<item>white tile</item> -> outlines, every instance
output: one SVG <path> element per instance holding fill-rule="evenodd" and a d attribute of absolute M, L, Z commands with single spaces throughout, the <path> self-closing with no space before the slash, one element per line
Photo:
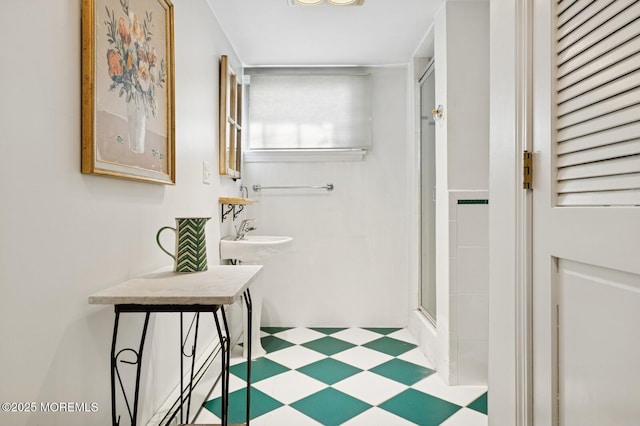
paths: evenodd
<path fill-rule="evenodd" d="M 393 359 L 393 356 L 382 353 L 365 347 L 357 346 L 333 355 L 332 358 L 364 370 L 368 370 Z"/>
<path fill-rule="evenodd" d="M 449 256 L 454 257 L 457 255 L 456 252 L 458 246 L 457 235 L 457 220 L 449 220 Z"/>
<path fill-rule="evenodd" d="M 312 330 L 308 328 L 295 328 L 287 330 L 273 334 L 279 338 L 295 344 L 301 344 L 316 340 L 326 336 L 325 334 Z"/>
<path fill-rule="evenodd" d="M 488 426 L 488 416 L 471 409 L 463 408 L 457 412 L 446 420 L 445 422 L 441 423 L 441 426 Z"/>
<path fill-rule="evenodd" d="M 297 369 L 303 366 L 310 364 L 327 357 L 318 352 L 305 347 L 296 345 L 267 354 L 265 357 L 273 361 L 292 369 Z"/>
<path fill-rule="evenodd" d="M 460 384 L 471 385 L 486 385 L 488 381 L 488 340 L 466 340 L 460 339 L 458 343 L 458 375 Z"/>
<path fill-rule="evenodd" d="M 458 327 L 459 339 L 488 340 L 489 301 L 488 295 L 482 294 L 460 294 L 458 297 Z"/>
<path fill-rule="evenodd" d="M 238 390 L 246 388 L 246 382 L 233 374 L 229 374 L 229 393 L 232 393 Z M 221 380 L 216 385 L 212 390 L 209 396 L 208 395 L 208 400 L 212 400 L 221 396 Z"/>
<path fill-rule="evenodd" d="M 343 426 L 380 426 L 384 425 L 403 426 L 414 426 L 415 424 L 378 407 L 372 407 L 372 408 L 344 423 Z"/>
<path fill-rule="evenodd" d="M 202 407 L 200 411 L 196 417 L 193 423 L 200 424 L 221 424 L 221 419 L 219 418 L 206 408 Z"/>
<path fill-rule="evenodd" d="M 331 336 L 357 345 L 361 345 L 378 339 L 382 336 L 378 333 L 374 332 L 361 328 L 350 328 L 331 335 Z"/>
<path fill-rule="evenodd" d="M 321 423 L 318 422 L 289 406 L 282 406 L 270 412 L 251 420 L 251 426 L 281 426 L 285 425 L 308 426 L 321 426 Z"/>
<path fill-rule="evenodd" d="M 457 230 L 458 246 L 475 246 L 488 247 L 488 205 L 484 204 L 459 204 L 457 207 Z"/>
<path fill-rule="evenodd" d="M 438 374 L 433 374 L 410 387 L 412 388 L 437 397 L 461 406 L 465 406 L 472 402 L 485 392 L 486 392 L 487 388 L 486 386 L 448 386 Z"/>
<path fill-rule="evenodd" d="M 449 192 L 449 215 L 448 219 L 453 221 L 457 220 L 457 208 L 458 194 L 454 192 Z"/>
<path fill-rule="evenodd" d="M 297 371 L 289 371 L 260 381 L 252 386 L 284 404 L 288 405 L 319 391 L 327 387 L 327 385 L 319 381 Z"/>
<path fill-rule="evenodd" d="M 456 294 L 459 292 L 458 277 L 458 257 L 450 257 L 449 260 L 449 294 Z"/>
<path fill-rule="evenodd" d="M 457 265 L 458 293 L 477 293 L 488 294 L 489 286 L 489 249 L 486 247 L 457 247 Z"/>
<path fill-rule="evenodd" d="M 435 369 L 434 365 L 425 355 L 420 348 L 415 348 L 402 354 L 396 358 L 431 369 Z"/>
<path fill-rule="evenodd" d="M 458 308 L 459 310 L 458 294 L 449 294 L 449 332 L 458 332 Z"/>
<path fill-rule="evenodd" d="M 417 343 L 415 339 L 406 328 L 404 328 L 389 334 L 387 336 L 391 338 L 404 341 L 409 343 L 416 344 L 418 344 Z"/>
<path fill-rule="evenodd" d="M 459 381 L 458 370 L 458 332 L 449 333 L 449 357 L 448 370 L 449 374 L 448 379 L 448 383 L 451 385 L 458 385 Z"/>
<path fill-rule="evenodd" d="M 375 406 L 384 402 L 407 389 L 407 386 L 368 371 L 364 371 L 341 381 L 331 386 L 338 390 L 370 404 Z"/>

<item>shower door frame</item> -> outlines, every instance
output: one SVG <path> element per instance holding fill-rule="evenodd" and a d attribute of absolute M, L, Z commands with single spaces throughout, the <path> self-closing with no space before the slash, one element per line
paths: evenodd
<path fill-rule="evenodd" d="M 419 153 L 419 172 L 420 192 L 419 207 L 420 215 L 419 226 L 420 232 L 419 255 L 419 286 L 418 309 L 425 318 L 436 328 L 437 323 L 436 319 L 437 311 L 437 291 L 435 270 L 436 266 L 435 253 L 436 246 L 435 239 L 435 213 L 436 209 L 435 200 L 435 169 L 436 165 L 435 156 L 435 145 L 434 151 L 430 164 L 434 168 L 433 179 L 433 200 L 434 204 L 432 221 L 434 230 L 429 247 L 433 252 L 432 266 L 434 270 L 430 273 L 433 286 L 433 298 L 436 299 L 435 311 L 432 314 L 423 304 L 423 282 L 425 273 L 423 263 L 423 252 L 425 244 L 423 240 L 423 218 L 424 210 L 423 183 L 424 170 L 423 163 L 423 130 L 422 121 L 425 114 L 430 114 L 430 111 L 423 111 L 422 92 L 422 87 L 430 76 L 435 76 L 435 60 L 431 59 L 418 80 L 419 94 L 419 118 L 420 122 Z M 435 108 L 435 81 L 434 84 L 434 97 L 433 102 Z M 433 142 L 435 144 L 435 131 L 434 129 Z"/>

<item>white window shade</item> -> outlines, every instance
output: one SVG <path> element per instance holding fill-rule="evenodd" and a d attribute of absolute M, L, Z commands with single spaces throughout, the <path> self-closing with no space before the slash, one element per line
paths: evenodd
<path fill-rule="evenodd" d="M 306 71 L 267 72 L 250 73 L 249 100 L 249 150 L 341 150 L 366 149 L 371 146 L 371 83 L 369 74 L 322 74 L 319 70 L 311 73 Z"/>

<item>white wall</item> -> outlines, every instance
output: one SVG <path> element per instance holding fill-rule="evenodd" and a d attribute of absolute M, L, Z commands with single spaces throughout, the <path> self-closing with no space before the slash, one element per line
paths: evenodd
<path fill-rule="evenodd" d="M 211 185 L 202 184 L 202 160 L 217 164 L 218 56 L 224 53 L 234 55 L 205 0 L 172 0 L 175 7 L 176 93 L 176 155 L 177 185 L 167 186 L 80 174 L 80 119 L 81 115 L 80 36 L 81 0 L 33 0 L 5 3 L 0 23 L 6 41 L 0 86 L 3 94 L 0 101 L 3 165 L 0 169 L 0 334 L 3 340 L 0 351 L 0 402 L 98 402 L 97 413 L 20 414 L 0 412 L 0 425 L 65 425 L 110 424 L 109 357 L 114 309 L 87 305 L 87 297 L 98 290 L 171 263 L 171 259 L 156 248 L 155 233 L 161 226 L 173 224 L 176 216 L 213 216 L 207 228 L 209 264 L 218 264 L 219 217 L 217 199 L 221 193 L 236 194 L 236 187 L 227 180 L 214 178 Z M 177 383 L 178 328 L 175 315 L 151 320 L 143 379 L 142 425 Z M 125 332 L 123 337 L 133 337 L 137 333 Z M 125 327 L 134 323 L 123 319 Z"/>
<path fill-rule="evenodd" d="M 250 206 L 247 215 L 257 219 L 258 235 L 288 235 L 294 237 L 293 246 L 289 251 L 268 260 L 263 271 L 264 301 L 263 324 L 274 326 L 405 326 L 408 314 L 408 231 L 406 219 L 409 193 L 406 180 L 407 138 L 406 128 L 407 100 L 407 71 L 405 67 L 371 68 L 373 88 L 373 147 L 362 162 L 246 163 L 244 182 L 250 189 L 252 185 L 322 185 L 331 182 L 336 186 L 333 192 L 311 190 L 250 192 L 250 196 L 258 200 L 257 204 Z"/>

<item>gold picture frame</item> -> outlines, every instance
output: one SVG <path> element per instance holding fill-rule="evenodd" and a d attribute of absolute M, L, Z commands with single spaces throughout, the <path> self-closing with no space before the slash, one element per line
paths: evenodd
<path fill-rule="evenodd" d="M 175 184 L 175 140 L 173 6 L 169 0 L 82 0 L 82 140 L 81 173 L 93 174 L 165 184 Z"/>

